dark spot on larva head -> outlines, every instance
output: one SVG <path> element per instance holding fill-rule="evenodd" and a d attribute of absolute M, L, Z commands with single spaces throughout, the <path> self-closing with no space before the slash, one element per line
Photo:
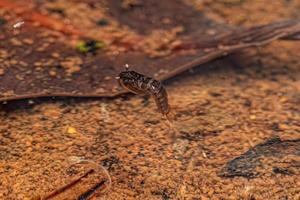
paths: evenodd
<path fill-rule="evenodd" d="M 124 80 L 129 79 L 135 79 L 136 75 L 136 72 L 132 71 L 124 71 L 119 74 L 120 79 Z"/>
<path fill-rule="evenodd" d="M 120 73 L 119 76 L 119 82 L 124 84 L 128 84 L 133 83 L 136 81 L 136 73 L 133 71 L 124 71 Z"/>

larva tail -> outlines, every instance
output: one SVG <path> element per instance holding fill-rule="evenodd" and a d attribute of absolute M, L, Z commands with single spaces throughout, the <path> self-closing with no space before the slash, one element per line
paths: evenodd
<path fill-rule="evenodd" d="M 176 116 L 174 112 L 170 111 L 171 112 L 168 112 L 165 116 L 167 120 L 167 124 L 172 132 L 173 132 L 172 137 L 174 139 L 175 139 L 179 136 L 179 132 L 180 132 L 176 126 Z"/>
<path fill-rule="evenodd" d="M 166 119 L 170 122 L 172 123 L 176 121 L 176 114 L 171 110 L 166 114 L 165 115 Z"/>

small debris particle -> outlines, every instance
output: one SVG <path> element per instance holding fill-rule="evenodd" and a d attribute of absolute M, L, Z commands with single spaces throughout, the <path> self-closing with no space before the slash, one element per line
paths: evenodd
<path fill-rule="evenodd" d="M 256 116 L 254 115 L 250 115 L 250 117 L 248 117 L 252 120 L 255 120 L 256 118 Z"/>
<path fill-rule="evenodd" d="M 105 26 L 109 25 L 109 23 L 108 19 L 103 18 L 101 19 L 96 22 L 97 24 L 97 25 L 101 26 Z"/>
<path fill-rule="evenodd" d="M 252 104 L 251 100 L 247 99 L 244 101 L 244 106 L 247 107 L 251 107 L 252 105 Z"/>
<path fill-rule="evenodd" d="M 280 125 L 279 123 L 279 129 L 282 130 L 288 130 L 289 128 L 289 126 L 285 124 L 281 123 Z"/>
<path fill-rule="evenodd" d="M 83 42 L 82 41 L 77 44 L 76 48 L 79 52 L 84 53 L 93 53 L 98 49 L 105 47 L 105 46 L 104 42 L 100 41 L 90 40 L 91 41 Z"/>
<path fill-rule="evenodd" d="M 128 10 L 129 9 L 137 6 L 141 6 L 143 4 L 137 0 L 123 0 L 121 6 L 124 10 Z"/>
<path fill-rule="evenodd" d="M 0 26 L 6 24 L 7 22 L 5 19 L 1 18 L 0 19 Z"/>
<path fill-rule="evenodd" d="M 19 28 L 24 25 L 25 22 L 23 21 L 22 21 L 15 23 L 13 26 L 13 28 L 16 28 L 14 29 Z"/>
<path fill-rule="evenodd" d="M 210 95 L 214 97 L 218 97 L 222 96 L 222 94 L 217 92 L 210 92 Z"/>
<path fill-rule="evenodd" d="M 278 132 L 276 131 L 281 131 L 280 126 L 279 124 L 275 122 L 276 123 L 273 123 L 271 124 L 271 128 L 272 130 Z"/>
<path fill-rule="evenodd" d="M 35 103 L 33 100 L 28 100 L 28 104 L 31 105 Z"/>
<path fill-rule="evenodd" d="M 67 126 L 67 131 L 65 131 L 69 134 L 74 134 L 78 133 L 76 129 L 74 127 L 70 126 L 68 128 Z"/>
<path fill-rule="evenodd" d="M 47 9 L 49 13 L 57 14 L 61 16 L 61 17 L 65 17 L 66 16 L 65 13 L 64 9 L 60 8 L 49 8 Z"/>
<path fill-rule="evenodd" d="M 275 167 L 273 167 L 273 171 L 272 169 L 273 173 L 278 174 L 289 175 L 293 174 L 287 169 Z"/>

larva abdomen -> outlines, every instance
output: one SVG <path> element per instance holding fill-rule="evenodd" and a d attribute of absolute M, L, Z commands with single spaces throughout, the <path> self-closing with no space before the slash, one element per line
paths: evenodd
<path fill-rule="evenodd" d="M 154 98 L 157 106 L 159 110 L 163 115 L 167 115 L 168 114 L 170 110 L 168 102 L 168 97 L 165 89 L 163 87 L 159 93 L 154 95 Z"/>

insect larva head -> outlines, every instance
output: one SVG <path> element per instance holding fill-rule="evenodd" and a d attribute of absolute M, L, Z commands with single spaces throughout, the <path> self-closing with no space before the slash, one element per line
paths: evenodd
<path fill-rule="evenodd" d="M 135 84 L 137 80 L 137 73 L 133 71 L 127 71 L 128 70 L 121 72 L 119 75 L 119 77 L 118 81 L 120 85 L 126 88 L 129 85 L 135 85 Z"/>
<path fill-rule="evenodd" d="M 119 80 L 127 82 L 133 80 L 134 80 L 134 76 L 132 72 L 131 74 L 131 71 L 124 71 L 120 73 L 119 76 L 120 77 Z"/>

